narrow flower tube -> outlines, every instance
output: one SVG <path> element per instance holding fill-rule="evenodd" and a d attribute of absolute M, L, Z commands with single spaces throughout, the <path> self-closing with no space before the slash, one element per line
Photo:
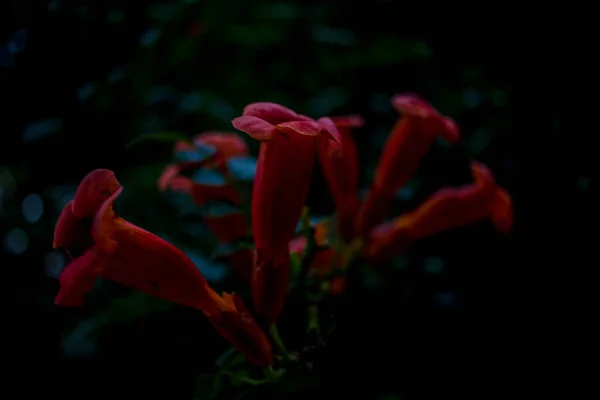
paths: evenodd
<path fill-rule="evenodd" d="M 421 160 L 425 155 L 439 134 L 451 144 L 459 139 L 459 130 L 453 120 L 443 116 L 427 102 L 415 94 L 401 94 L 392 97 L 392 104 L 402 115 L 388 137 L 376 170 L 374 180 L 370 191 L 358 214 L 356 224 L 357 233 L 363 237 L 367 235 L 372 227 L 385 219 L 391 202 L 397 192 L 415 173 Z"/>
<path fill-rule="evenodd" d="M 198 309 L 206 315 L 217 330 L 251 361 L 261 366 L 269 366 L 272 358 L 271 349 L 265 334 L 252 319 L 239 300 L 227 294 L 220 296 L 212 290 L 194 263 L 179 249 L 155 235 L 114 215 L 113 202 L 123 190 L 112 171 L 99 169 L 93 171 L 82 180 L 73 200 L 65 206 L 55 228 L 54 248 L 63 247 L 72 259 L 59 276 L 60 289 L 55 299 L 57 305 L 76 307 L 84 305 L 84 297 L 92 288 L 95 280 L 98 276 L 145 292 L 155 297 Z"/>
<path fill-rule="evenodd" d="M 503 189 L 497 185 L 491 171 L 484 165 L 477 162 L 472 162 L 471 167 L 474 182 L 459 188 L 443 188 L 428 198 L 417 208 L 389 222 L 381 224 L 372 230 L 362 255 L 372 262 L 378 262 L 399 254 L 410 242 L 448 230 L 490 218 L 496 228 L 506 235 L 509 231 L 513 221 L 512 201 L 510 195 Z"/>
<path fill-rule="evenodd" d="M 342 142 L 342 155 L 338 157 L 331 157 L 331 141 L 321 141 L 319 148 L 319 161 L 326 179 L 336 207 L 339 236 L 348 244 L 354 237 L 354 221 L 359 208 L 358 185 L 359 174 L 358 151 L 350 130 L 363 126 L 364 120 L 359 116 L 331 117 L 340 134 Z"/>
<path fill-rule="evenodd" d="M 293 236 L 304 205 L 310 182 L 318 141 L 327 140 L 341 144 L 339 133 L 330 119 L 324 118 L 316 121 L 274 103 L 254 103 L 245 107 L 243 115 L 231 121 L 234 127 L 248 134 L 261 142 L 252 197 L 252 229 L 256 247 L 256 252 L 253 276 L 253 293 L 255 309 L 267 324 L 273 323 L 282 310 L 289 275 L 290 261 L 288 244 Z M 339 154 L 339 147 L 333 146 L 332 151 Z"/>

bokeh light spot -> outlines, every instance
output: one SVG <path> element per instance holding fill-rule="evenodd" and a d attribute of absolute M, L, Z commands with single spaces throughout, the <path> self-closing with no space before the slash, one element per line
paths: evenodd
<path fill-rule="evenodd" d="M 27 234 L 23 229 L 19 228 L 14 228 L 5 235 L 4 240 L 4 246 L 10 251 L 15 254 L 21 255 L 25 252 L 29 244 L 29 238 Z"/>
<path fill-rule="evenodd" d="M 61 119 L 57 118 L 50 118 L 42 120 L 33 123 L 27 126 L 22 135 L 22 141 L 33 141 L 38 140 L 49 135 L 58 131 L 62 128 L 62 123 Z"/>
<path fill-rule="evenodd" d="M 25 198 L 22 203 L 22 212 L 23 216 L 27 222 L 31 223 L 35 223 L 42 217 L 44 209 L 44 204 L 42 198 L 38 194 L 32 193 Z"/>
<path fill-rule="evenodd" d="M 439 306 L 445 308 L 451 308 L 455 306 L 456 306 L 458 296 L 455 293 L 451 292 L 440 292 L 435 295 L 435 303 Z"/>
<path fill-rule="evenodd" d="M 465 103 L 468 108 L 475 108 L 479 106 L 482 102 L 482 97 L 480 93 L 475 89 L 471 87 L 466 89 L 462 92 L 463 99 Z"/>
<path fill-rule="evenodd" d="M 444 262 L 441 258 L 435 257 L 431 257 L 424 260 L 424 268 L 427 273 L 434 274 L 440 273 L 444 268 Z"/>
<path fill-rule="evenodd" d="M 67 257 L 63 251 L 57 249 L 47 254 L 44 259 L 44 264 L 43 268 L 46 275 L 51 278 L 57 279 L 63 269 L 66 265 L 68 261 Z"/>

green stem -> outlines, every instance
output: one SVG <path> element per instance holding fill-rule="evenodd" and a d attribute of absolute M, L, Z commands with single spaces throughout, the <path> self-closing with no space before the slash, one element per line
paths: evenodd
<path fill-rule="evenodd" d="M 264 369 L 264 372 L 266 377 L 266 381 L 269 382 L 278 382 L 285 373 L 284 369 L 277 370 L 277 371 L 273 369 L 273 368 L 270 364 L 268 367 Z"/>
<path fill-rule="evenodd" d="M 318 308 L 317 304 L 312 304 L 308 306 L 308 324 L 307 329 L 309 333 L 314 329 L 320 338 L 320 325 L 319 321 Z"/>
<path fill-rule="evenodd" d="M 239 380 L 239 381 L 255 386 L 263 384 L 269 382 L 269 380 L 258 380 L 242 376 L 236 375 L 235 373 L 228 371 L 221 371 L 221 373 Z"/>
<path fill-rule="evenodd" d="M 363 242 L 360 238 L 355 239 L 344 249 L 342 263 L 342 270 L 346 271 L 361 252 L 363 246 Z"/>
<path fill-rule="evenodd" d="M 271 338 L 276 346 L 285 358 L 291 360 L 292 358 L 288 352 L 279 334 L 277 327 L 275 323 L 273 323 L 269 328 L 269 333 L 271 337 Z"/>

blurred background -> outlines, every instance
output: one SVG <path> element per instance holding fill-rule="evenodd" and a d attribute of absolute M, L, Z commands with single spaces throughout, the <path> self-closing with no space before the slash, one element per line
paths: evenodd
<path fill-rule="evenodd" d="M 556 99 L 565 88 L 555 57 L 561 42 L 539 26 L 529 31 L 528 16 L 471 9 L 462 11 L 396 1 L 294 1 L 188 0 L 143 2 L 53 1 L 4 1 L 0 6 L 0 93 L 3 103 L 0 145 L 0 261 L 3 283 L 4 358 L 22 392 L 67 398 L 103 398 L 110 396 L 190 400 L 195 395 L 197 375 L 213 373 L 215 360 L 228 346 L 199 313 L 119 287 L 84 309 L 57 309 L 52 303 L 59 286 L 56 277 L 67 260 L 62 252 L 51 250 L 54 222 L 84 175 L 94 168 L 111 168 L 125 187 L 118 212 L 134 223 L 172 239 L 190 254 L 216 288 L 227 278 L 228 266 L 209 261 L 210 248 L 194 245 L 195 238 L 210 235 L 204 227 L 187 223 L 156 189 L 156 180 L 171 156 L 173 135 L 191 136 L 206 130 L 234 131 L 230 123 L 250 101 L 273 101 L 312 116 L 361 114 L 367 123 L 354 134 L 360 150 L 362 188 L 367 188 L 383 144 L 398 115 L 389 104 L 392 94 L 407 91 L 419 93 L 461 126 L 462 140 L 456 147 L 437 143 L 423 162 L 414 180 L 398 194 L 391 215 L 410 209 L 442 186 L 470 182 L 469 161 L 474 158 L 488 165 L 501 185 L 513 195 L 516 222 L 509 237 L 500 236 L 487 222 L 444 233 L 410 247 L 405 255 L 361 276 L 362 283 L 324 311 L 333 329 L 325 349 L 315 355 L 315 369 L 306 382 L 289 382 L 263 392 L 237 390 L 229 398 L 306 397 L 324 393 L 387 400 L 425 398 L 430 390 L 462 393 L 489 382 L 488 391 L 521 381 L 520 369 L 538 355 L 533 327 L 545 316 L 560 310 L 552 296 L 537 296 L 538 289 L 556 294 L 561 288 L 544 283 L 552 273 L 550 265 L 570 263 L 575 269 L 584 252 L 565 253 L 566 243 L 578 240 L 591 202 L 591 148 L 583 137 L 565 137 L 566 122 Z M 317 165 L 307 203 L 315 215 L 328 215 L 334 210 L 327 187 Z M 302 328 L 294 330 L 293 313 L 286 313 L 281 331 L 293 348 L 306 340 Z M 134 138 L 156 133 L 155 139 L 127 146 Z M 219 383 L 210 381 L 203 390 L 208 399 Z M 511 361 L 510 375 L 499 366 Z M 254 155 L 259 145 L 247 140 Z"/>

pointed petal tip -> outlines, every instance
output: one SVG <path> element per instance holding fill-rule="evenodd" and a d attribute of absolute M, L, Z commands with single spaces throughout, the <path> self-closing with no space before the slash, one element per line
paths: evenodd
<path fill-rule="evenodd" d="M 458 126 L 452 118 L 448 117 L 443 117 L 442 121 L 443 125 L 442 135 L 449 143 L 453 143 L 457 142 L 460 138 L 460 130 Z"/>
<path fill-rule="evenodd" d="M 392 97 L 391 103 L 396 110 L 402 114 L 424 117 L 429 117 L 439 115 L 436 109 L 431 104 L 421 97 L 413 93 L 401 93 Z"/>
<path fill-rule="evenodd" d="M 505 235 L 509 233 L 512 227 L 514 219 L 513 214 L 513 203 L 510 195 L 505 189 L 498 188 L 496 194 L 496 198 L 492 206 L 492 217 L 491 215 L 492 222 L 497 229 Z"/>
<path fill-rule="evenodd" d="M 328 156 L 340 157 L 343 152 L 342 137 L 335 123 L 332 118 L 326 117 L 318 118 L 318 122 L 323 126 L 322 133 L 327 135 L 328 147 Z"/>

